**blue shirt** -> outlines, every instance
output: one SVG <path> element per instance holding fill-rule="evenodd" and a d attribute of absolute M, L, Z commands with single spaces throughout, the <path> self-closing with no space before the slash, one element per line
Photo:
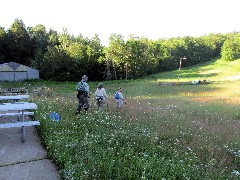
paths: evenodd
<path fill-rule="evenodd" d="M 84 92 L 85 92 L 89 93 L 89 86 L 87 82 L 83 81 L 82 81 L 78 83 L 76 87 L 77 92 L 78 91 L 81 85 L 82 87 L 82 84 L 84 88 Z"/>

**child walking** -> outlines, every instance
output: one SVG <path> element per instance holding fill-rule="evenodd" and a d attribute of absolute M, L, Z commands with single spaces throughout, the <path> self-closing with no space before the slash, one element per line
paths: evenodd
<path fill-rule="evenodd" d="M 98 107 L 98 111 L 101 112 L 105 111 L 104 110 L 104 105 L 107 98 L 107 96 L 105 88 L 103 87 L 103 83 L 99 83 L 99 84 L 95 92 L 96 99 L 96 103 Z"/>
<path fill-rule="evenodd" d="M 120 86 L 117 91 L 118 92 L 116 92 L 114 97 L 116 102 L 117 102 L 117 108 L 120 109 L 122 109 L 120 108 L 124 105 L 123 104 L 124 99 L 122 93 L 122 89 Z"/>

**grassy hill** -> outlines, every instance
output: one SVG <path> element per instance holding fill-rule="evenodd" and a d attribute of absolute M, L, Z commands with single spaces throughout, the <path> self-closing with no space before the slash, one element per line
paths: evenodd
<path fill-rule="evenodd" d="M 228 62 L 220 59 L 216 59 L 211 61 L 210 61 L 200 64 L 194 66 L 186 67 L 182 67 L 182 69 L 168 72 L 160 73 L 150 77 L 158 78 L 156 79 L 159 81 L 171 81 L 169 82 L 177 81 L 179 76 L 179 80 L 183 82 L 195 80 L 203 80 L 205 79 L 211 81 L 222 81 L 235 80 L 239 80 L 240 78 L 240 59 L 233 61 Z"/>

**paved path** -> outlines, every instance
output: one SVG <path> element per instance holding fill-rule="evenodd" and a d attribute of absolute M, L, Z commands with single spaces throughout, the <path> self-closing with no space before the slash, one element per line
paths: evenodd
<path fill-rule="evenodd" d="M 21 128 L 0 129 L 0 180 L 57 180 L 61 179 L 60 175 L 56 168 L 54 163 L 46 158 L 47 154 L 41 143 L 36 131 L 35 127 L 25 127 L 26 131 L 26 142 L 22 144 L 22 137 Z M 0 118 L 0 123 L 10 122 L 5 118 Z"/>

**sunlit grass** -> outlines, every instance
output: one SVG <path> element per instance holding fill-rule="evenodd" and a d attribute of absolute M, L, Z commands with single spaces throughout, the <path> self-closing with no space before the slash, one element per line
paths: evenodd
<path fill-rule="evenodd" d="M 158 82 L 177 82 L 179 76 L 179 81 L 184 82 L 188 82 L 194 80 L 203 80 L 205 79 L 212 82 L 217 81 L 222 81 L 235 80 L 240 79 L 239 73 L 240 69 L 240 59 L 234 61 L 228 62 L 224 61 L 220 59 L 215 59 L 217 60 L 210 61 L 203 64 L 189 67 L 184 67 L 180 70 L 176 70 L 174 71 L 161 73 L 157 75 L 151 75 L 150 77 L 155 77 L 152 79 L 157 79 Z"/>

